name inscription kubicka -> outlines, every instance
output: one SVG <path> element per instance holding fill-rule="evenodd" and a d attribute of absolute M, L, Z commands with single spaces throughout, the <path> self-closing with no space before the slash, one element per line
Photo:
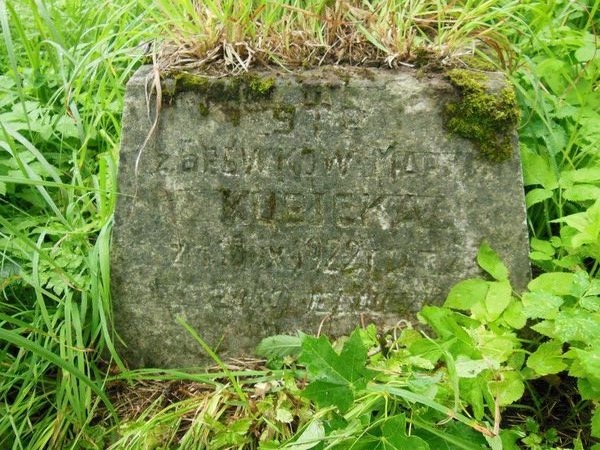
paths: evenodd
<path fill-rule="evenodd" d="M 413 194 L 381 194 L 338 192 L 321 192 L 239 191 L 223 188 L 219 190 L 222 202 L 221 217 L 224 224 L 238 223 L 247 225 L 256 224 L 304 225 L 321 226 L 328 224 L 341 228 L 363 227 L 368 228 L 374 227 L 384 230 L 395 229 L 408 224 L 444 229 L 452 224 L 440 211 L 447 202 L 444 196 L 417 196 Z"/>
<path fill-rule="evenodd" d="M 475 259 L 480 243 L 486 239 L 507 263 L 516 288 L 527 286 L 528 248 L 519 158 L 496 164 L 482 159 L 471 141 L 446 133 L 443 121 L 444 105 L 457 100 L 457 93 L 442 75 L 430 74 L 419 79 L 408 71 L 357 69 L 336 67 L 289 73 L 270 72 L 256 75 L 274 81 L 267 91 L 259 95 L 241 80 L 202 78 L 199 90 L 165 80 L 164 92 L 170 92 L 151 134 L 154 99 L 147 102 L 147 82 L 153 69 L 144 68 L 129 81 L 126 94 L 111 256 L 111 284 L 116 330 L 127 346 L 119 347 L 130 367 L 186 367 L 212 363 L 180 323 L 182 317 L 221 357 L 251 355 L 263 336 L 303 332 L 340 336 L 369 321 L 385 327 L 410 318 L 425 304 L 441 304 L 453 283 L 480 274 Z M 501 75 L 490 74 L 494 89 L 506 86 Z"/>

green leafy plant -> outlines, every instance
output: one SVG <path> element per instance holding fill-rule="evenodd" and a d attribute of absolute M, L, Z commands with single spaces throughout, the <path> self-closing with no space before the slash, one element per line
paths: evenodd
<path fill-rule="evenodd" d="M 491 279 L 471 279 L 460 282 L 452 288 L 443 307 L 427 306 L 419 313 L 420 319 L 435 335 L 406 326 L 384 355 L 375 328 L 358 329 L 348 338 L 332 345 L 325 337 L 302 336 L 287 338 L 297 340 L 302 350 L 296 362 L 305 367 L 308 384 L 302 395 L 315 403 L 318 413 L 283 448 L 404 448 L 434 448 L 441 443 L 449 448 L 477 448 L 484 443 L 493 448 L 518 448 L 517 439 L 522 438 L 523 445 L 553 444 L 557 434 L 524 424 L 519 428 L 503 427 L 502 413 L 520 401 L 531 381 L 562 372 L 576 378 L 582 401 L 587 401 L 589 410 L 598 400 L 598 336 L 600 329 L 598 280 L 592 279 L 584 272 L 543 274 L 529 283 L 529 290 L 520 298 L 512 292 L 507 268 L 485 242 L 479 250 L 477 261 Z M 261 355 L 281 357 L 283 336 L 265 340 L 260 347 Z M 591 418 L 591 435 L 597 437 L 598 411 Z M 536 335 L 522 337 L 528 321 Z M 289 345 L 291 351 L 298 345 Z"/>

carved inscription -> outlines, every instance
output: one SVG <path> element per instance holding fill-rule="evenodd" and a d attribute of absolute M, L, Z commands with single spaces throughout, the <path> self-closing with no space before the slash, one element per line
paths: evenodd
<path fill-rule="evenodd" d="M 242 145 L 232 145 L 223 147 L 200 145 L 190 148 L 187 153 L 182 155 L 170 155 L 166 152 L 161 152 L 156 171 L 163 174 L 169 171 L 174 174 L 193 174 L 207 176 L 220 175 L 240 178 L 247 176 L 277 177 L 281 176 L 304 177 L 327 176 L 344 178 L 350 175 L 361 177 L 382 177 L 393 180 L 408 176 L 426 176 L 430 174 L 440 175 L 446 173 L 444 166 L 454 163 L 455 153 L 445 154 L 406 150 L 401 150 L 394 145 L 385 149 L 370 149 L 358 153 L 350 144 L 346 147 L 338 148 L 301 147 L 293 149 L 274 146 L 270 147 L 250 147 Z"/>
<path fill-rule="evenodd" d="M 199 292 L 188 298 L 207 298 L 212 306 L 223 302 L 245 308 L 260 304 L 282 305 L 293 304 L 298 314 L 354 314 L 358 309 L 383 316 L 418 292 L 437 297 L 447 283 L 436 279 L 436 274 L 450 267 L 460 270 L 461 264 L 454 251 L 462 245 L 451 206 L 453 168 L 460 153 L 453 151 L 428 150 L 419 140 L 377 139 L 375 135 L 368 141 L 353 133 L 364 131 L 366 118 L 350 108 L 344 113 L 339 138 L 324 145 L 320 139 L 293 138 L 293 132 L 308 115 L 316 137 L 331 133 L 331 111 L 322 94 L 312 92 L 306 97 L 307 107 L 302 116 L 292 107 L 273 110 L 272 119 L 279 124 L 269 137 L 251 142 L 232 136 L 218 143 L 188 137 L 180 141 L 177 151 L 159 153 L 155 170 L 168 180 L 174 180 L 176 206 L 173 215 L 186 224 L 179 234 L 188 236 L 169 243 L 174 265 L 182 268 L 178 280 L 155 279 L 156 289 L 162 286 L 193 287 L 198 268 L 205 268 L 218 283 L 230 286 L 227 294 L 217 289 Z"/>
<path fill-rule="evenodd" d="M 179 199 L 177 216 L 190 218 L 199 235 L 210 229 L 217 233 L 200 239 L 212 245 L 194 244 L 194 236 L 170 246 L 179 251 L 175 256 L 190 273 L 183 278 L 192 281 L 198 266 L 222 273 L 223 283 L 248 283 L 248 288 L 233 295 L 237 302 L 253 304 L 285 299 L 289 292 L 275 290 L 269 285 L 256 288 L 256 274 L 265 274 L 274 284 L 289 283 L 298 308 L 310 314 L 342 314 L 344 310 L 367 309 L 375 314 L 383 314 L 396 302 L 415 291 L 434 293 L 443 288 L 434 275 L 440 266 L 449 267 L 458 263 L 452 249 L 460 244 L 460 237 L 449 214 L 447 192 L 422 193 L 423 179 L 443 173 L 443 167 L 456 155 L 399 149 L 398 145 L 358 152 L 348 147 L 325 148 L 317 146 L 254 146 L 236 143 L 220 147 L 186 142 L 178 161 L 174 155 L 169 162 L 161 161 L 161 167 L 169 167 L 173 176 L 193 176 L 193 184 L 181 186 L 174 197 Z M 428 244 L 443 237 L 446 244 L 440 250 Z M 419 275 L 426 271 L 432 272 L 429 283 Z M 409 184 L 399 182 L 402 177 L 413 177 Z M 356 183 L 356 179 L 364 179 L 365 183 Z M 157 287 L 164 284 L 157 279 Z M 188 253 L 182 259 L 182 250 Z"/>
<path fill-rule="evenodd" d="M 235 190 L 223 188 L 219 190 L 221 197 L 221 216 L 223 223 L 251 225 L 255 224 L 308 225 L 314 226 L 333 225 L 339 228 L 377 228 L 383 230 L 394 230 L 406 225 L 420 224 L 427 227 L 444 228 L 451 223 L 439 210 L 444 207 L 447 199 L 443 196 L 417 196 L 413 194 L 382 194 L 339 192 L 291 192 Z"/>

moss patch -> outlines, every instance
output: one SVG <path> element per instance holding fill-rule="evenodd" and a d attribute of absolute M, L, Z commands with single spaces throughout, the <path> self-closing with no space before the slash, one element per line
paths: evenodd
<path fill-rule="evenodd" d="M 474 141 L 481 152 L 490 160 L 500 162 L 508 159 L 512 156 L 513 144 L 512 139 L 513 131 L 519 120 L 519 112 L 514 92 L 510 86 L 504 87 L 497 92 L 492 92 L 489 87 L 489 79 L 486 73 L 460 69 L 448 70 L 446 75 L 459 92 L 459 99 L 446 104 L 444 110 L 445 126 L 452 132 Z"/>
<path fill-rule="evenodd" d="M 198 106 L 198 113 L 202 116 L 207 116 L 210 111 L 211 103 L 219 103 L 227 120 L 236 126 L 240 124 L 242 112 L 242 106 L 246 101 L 251 103 L 271 98 L 275 87 L 275 78 L 251 74 L 214 78 L 182 72 L 167 75 L 162 81 L 163 98 L 170 103 L 179 92 L 198 92 L 202 98 Z"/>
<path fill-rule="evenodd" d="M 252 75 L 248 74 L 243 78 L 246 83 L 248 88 L 246 93 L 248 97 L 254 99 L 269 98 L 271 95 L 274 89 L 275 82 L 273 78 L 265 77 L 261 77 L 256 75 Z"/>
<path fill-rule="evenodd" d="M 178 93 L 191 91 L 202 93 L 206 102 L 217 101 L 232 101 L 239 102 L 243 100 L 249 100 L 253 101 L 270 98 L 275 88 L 275 78 L 253 74 L 245 74 L 237 76 L 231 76 L 219 78 L 211 78 L 204 76 L 183 72 L 179 73 L 171 74 L 163 80 L 163 94 L 172 98 Z"/>
<path fill-rule="evenodd" d="M 206 116 L 210 113 L 208 103 L 201 102 L 199 105 L 198 110 L 201 116 Z"/>

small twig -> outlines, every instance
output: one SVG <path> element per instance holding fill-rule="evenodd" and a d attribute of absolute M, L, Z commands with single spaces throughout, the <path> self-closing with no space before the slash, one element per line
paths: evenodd
<path fill-rule="evenodd" d="M 153 124 L 139 150 L 136 158 L 134 172 L 137 179 L 140 160 L 143 152 L 153 135 L 157 127 L 162 105 L 162 91 L 160 79 L 160 70 L 156 56 L 156 51 L 153 49 L 152 58 L 153 62 L 152 79 L 152 84 L 148 93 L 148 82 L 146 85 L 146 98 L 148 110 L 148 115 L 150 112 L 149 105 L 152 92 L 156 92 L 155 114 Z"/>
<path fill-rule="evenodd" d="M 316 333 L 317 339 L 320 335 L 325 322 L 330 319 L 331 315 L 329 314 L 327 314 L 321 321 L 318 328 L 317 335 Z"/>
<path fill-rule="evenodd" d="M 494 423 L 493 431 L 494 435 L 494 436 L 498 436 L 500 432 L 500 429 L 501 415 L 499 402 L 498 395 L 495 400 Z"/>

